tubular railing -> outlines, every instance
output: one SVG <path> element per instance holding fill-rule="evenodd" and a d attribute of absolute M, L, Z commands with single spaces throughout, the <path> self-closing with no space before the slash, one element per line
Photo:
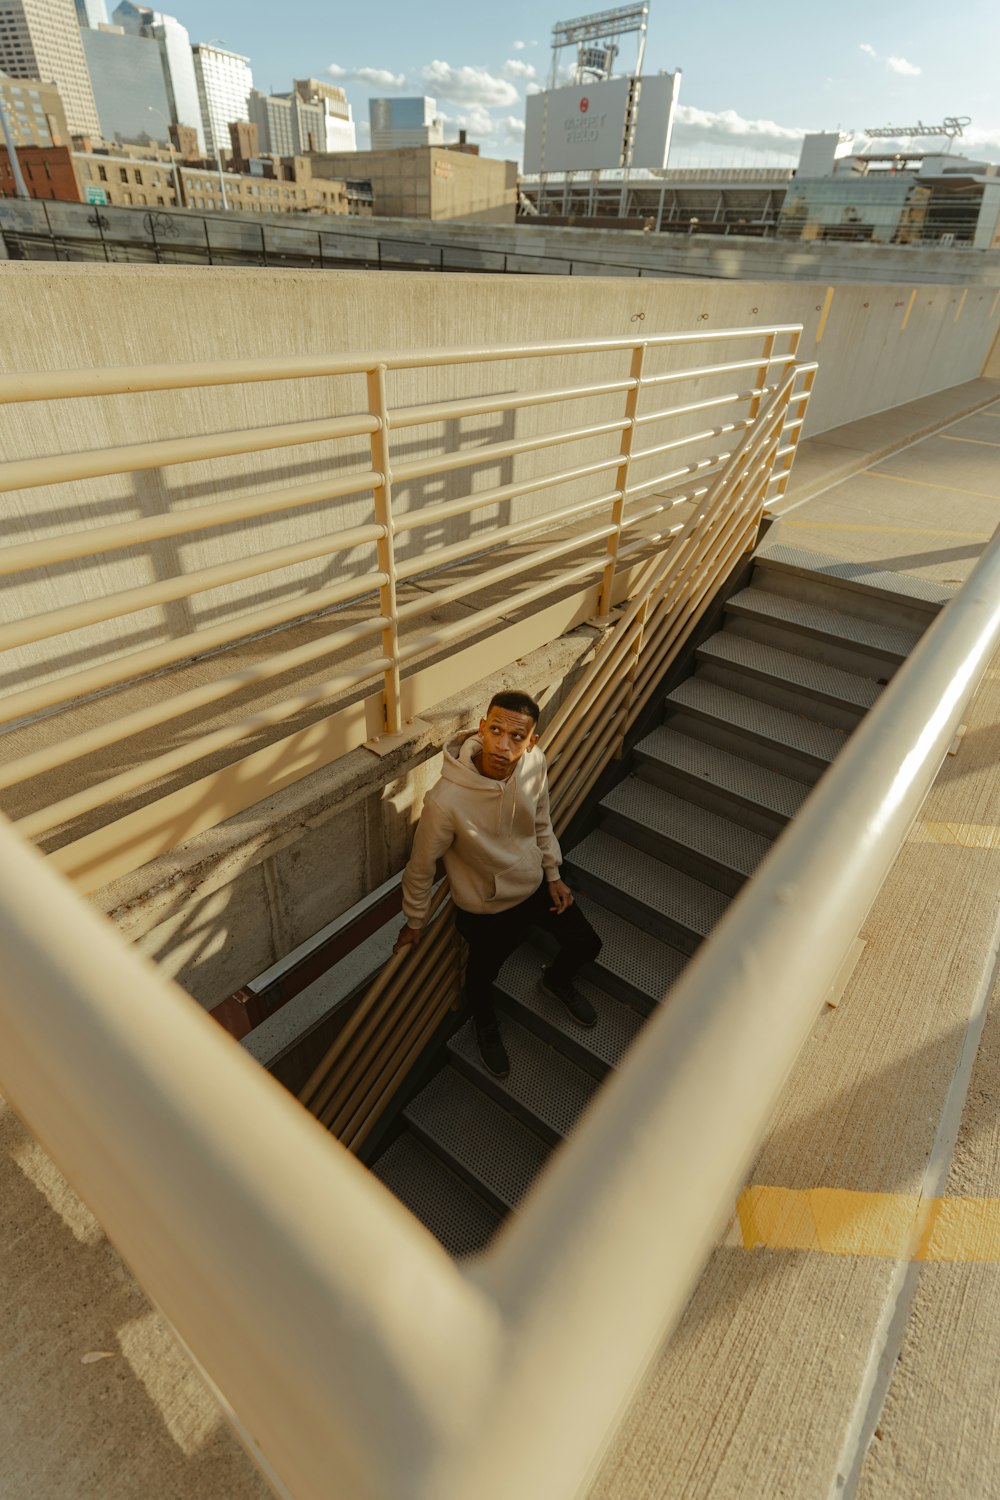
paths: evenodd
<path fill-rule="evenodd" d="M 670 547 L 656 554 L 636 595 L 618 614 L 591 663 L 540 737 L 548 759 L 552 820 L 557 833 L 563 832 L 604 770 L 623 751 L 626 735 L 727 577 L 754 545 L 781 443 L 790 402 L 794 399 L 796 432 L 801 425 L 816 366 L 796 366 L 756 415 L 751 431 L 692 510 Z M 417 949 L 407 948 L 393 956 L 358 1003 L 350 1022 L 339 1034 L 301 1091 L 301 1100 L 349 1149 L 358 1150 L 377 1126 L 406 1073 L 449 1009 L 458 1003 L 462 975 L 457 934 L 446 883 L 439 887 L 428 932 Z"/>
<path fill-rule="evenodd" d="M 835 975 L 921 806 L 980 678 L 1000 643 L 1000 539 L 994 540 L 691 964 L 490 1251 L 473 1264 L 457 1265 L 375 1180 L 186 996 L 125 944 L 5 822 L 0 830 L 0 1087 L 101 1221 L 146 1290 L 221 1393 L 242 1436 L 281 1492 L 300 1500 L 326 1500 L 332 1477 L 345 1500 L 467 1500 L 532 1495 L 562 1500 L 578 1495 L 647 1360 L 679 1315 L 729 1213 L 785 1082 Z"/>
<path fill-rule="evenodd" d="M 0 548 L 0 573 L 24 584 L 27 599 L 52 601 L 42 573 L 73 561 L 123 559 L 167 541 L 194 551 L 222 527 L 237 556 L 0 621 L 0 659 L 23 684 L 0 699 L 0 724 L 16 730 L 47 714 L 46 741 L 14 755 L 0 769 L 0 790 L 23 787 L 13 804 L 18 828 L 36 840 L 58 831 L 56 861 L 88 888 L 171 847 L 180 824 L 186 835 L 231 816 L 276 788 L 258 773 L 251 738 L 288 747 L 283 784 L 309 773 L 374 735 L 395 736 L 434 696 L 421 688 L 422 662 L 502 621 L 572 593 L 580 618 L 609 619 L 613 606 L 632 591 L 640 563 L 684 533 L 686 511 L 698 509 L 790 371 L 800 368 L 782 440 L 760 498 L 780 498 L 804 418 L 812 371 L 795 365 L 797 325 L 622 338 L 230 363 L 13 374 L 0 377 L 0 406 L 113 399 L 152 394 L 323 380 L 336 415 L 0 461 L 0 492 L 35 494 L 65 484 L 83 485 L 79 527 Z M 180 505 L 162 513 L 106 522 L 107 503 L 94 501 L 93 480 L 266 454 L 285 463 L 311 461 L 322 478 Z M 331 613 L 328 632 L 171 696 L 165 670 L 318 612 L 351 610 L 341 629 Z M 110 638 L 132 615 L 189 601 L 197 628 L 160 631 L 162 638 L 130 650 Z M 282 676 L 312 674 L 300 691 L 255 712 L 238 711 L 211 729 L 190 720 Z M 524 424 L 524 434 L 464 447 L 440 437 L 466 419 L 491 415 Z M 250 550 L 239 529 L 288 515 L 317 533 L 284 545 Z M 62 729 L 59 715 L 97 693 L 106 695 L 100 723 Z M 120 708 L 114 695 L 155 673 L 162 681 L 141 708 Z M 281 571 L 323 562 L 334 578 L 308 592 Z M 441 397 L 411 404 L 391 384 L 415 374 Z M 453 691 L 491 670 L 471 655 L 454 659 Z M 90 664 L 63 673 L 56 655 L 30 656 L 55 640 Z M 327 714 L 306 755 L 289 720 Z M 71 793 L 32 792 L 35 779 L 70 767 Z M 365 443 L 365 456 L 309 458 L 316 444 Z M 163 730 L 163 743 L 128 762 L 127 742 L 151 730 Z M 260 607 L 246 591 L 233 603 L 212 591 L 271 587 L 277 600 Z M 460 473 L 487 465 L 511 471 L 486 489 Z M 458 601 L 470 607 L 453 623 L 427 625 L 425 616 Z M 490 391 L 490 368 L 502 364 L 513 373 L 514 390 Z M 114 774 L 76 763 L 115 746 Z M 508 659 L 545 642 L 552 625 L 524 634 Z M 225 752 L 226 765 L 207 776 L 186 769 Z M 434 580 L 400 597 L 401 587 L 433 567 Z M 453 489 L 449 498 L 420 503 L 428 487 Z M 346 651 L 353 659 L 325 676 L 324 663 Z M 364 703 L 364 713 L 330 709 L 345 700 Z M 474 558 L 483 564 L 450 578 L 447 571 Z M 466 370 L 458 386 L 443 379 L 454 366 Z M 76 821 L 95 814 L 100 827 L 89 832 Z M 123 798 L 145 804 L 122 817 Z"/>

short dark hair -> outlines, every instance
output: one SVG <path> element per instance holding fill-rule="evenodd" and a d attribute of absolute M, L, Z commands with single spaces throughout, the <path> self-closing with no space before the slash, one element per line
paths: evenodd
<path fill-rule="evenodd" d="M 539 705 L 526 693 L 516 690 L 498 692 L 493 696 L 487 708 L 487 715 L 492 707 L 499 707 L 508 711 L 528 715 L 532 720 L 533 724 L 537 724 L 540 714 Z"/>

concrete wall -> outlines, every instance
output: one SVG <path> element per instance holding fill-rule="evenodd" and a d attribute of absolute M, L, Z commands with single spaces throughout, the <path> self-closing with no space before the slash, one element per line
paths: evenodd
<path fill-rule="evenodd" d="M 493 278 L 209 268 L 62 266 L 11 264 L 0 282 L 0 314 L 9 368 L 31 370 L 195 360 L 238 359 L 660 333 L 801 322 L 805 329 L 799 355 L 822 363 L 806 431 L 816 433 L 980 375 L 997 326 L 997 297 L 986 288 L 845 286 L 836 288 L 824 319 L 828 288 L 811 284 L 559 278 Z M 0 451 L 13 458 L 315 418 L 364 406 L 362 380 L 354 377 L 50 402 L 0 407 Z M 2 535 L 15 542 L 269 489 L 369 465 L 368 441 L 361 438 L 27 490 L 0 495 Z M 336 531 L 372 518 L 371 495 L 352 498 L 47 569 L 5 582 L 6 613 L 27 615 Z M 250 611 L 262 603 L 300 597 L 305 614 L 310 590 L 374 565 L 368 548 L 215 590 L 11 652 L 0 668 L 0 692 L 60 674 L 82 659 L 95 662 Z M 627 373 L 628 354 L 403 372 L 390 378 L 394 401 L 405 403 L 582 381 Z M 392 445 L 397 460 L 550 432 L 560 425 L 601 421 L 622 414 L 619 395 L 443 423 L 436 428 L 401 432 Z M 617 435 L 476 466 L 395 488 L 398 512 L 616 452 Z M 602 475 L 574 491 L 566 485 L 466 517 L 401 542 L 402 558 L 481 533 L 486 546 L 496 522 L 535 514 L 610 487 Z M 660 352 L 650 360 L 651 371 L 695 363 L 692 353 Z M 715 425 L 716 417 L 682 418 L 669 434 Z M 724 340 L 707 356 L 715 360 L 746 353 L 746 347 Z M 726 382 L 703 381 L 694 395 L 714 395 Z"/>
<path fill-rule="evenodd" d="M 463 250 L 468 269 L 500 269 L 507 254 L 511 270 L 556 274 L 590 275 L 629 276 L 642 269 L 643 278 L 664 276 L 756 281 L 806 281 L 826 284 L 889 284 L 906 287 L 926 284 L 1000 286 L 1000 257 L 968 248 L 942 248 L 749 239 L 730 236 L 643 232 L 639 230 L 538 225 L 529 219 L 485 231 L 472 223 L 422 226 L 403 218 L 394 221 L 381 218 L 360 228 L 365 235 L 408 238 L 417 243 L 427 239 Z"/>

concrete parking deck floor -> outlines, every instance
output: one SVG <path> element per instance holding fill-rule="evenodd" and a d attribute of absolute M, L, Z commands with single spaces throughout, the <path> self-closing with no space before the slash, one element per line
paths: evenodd
<path fill-rule="evenodd" d="M 1000 1456 L 994 1353 L 1000 1345 L 1000 1090 L 1000 994 L 987 1009 L 997 943 L 1000 672 L 995 666 L 972 707 L 959 753 L 947 762 L 866 924 L 864 953 L 840 1005 L 822 1015 L 791 1080 L 751 1179 L 751 1187 L 784 1189 L 783 1212 L 743 1212 L 713 1258 L 680 1327 L 649 1374 L 595 1478 L 590 1500 L 770 1500 L 807 1500 L 855 1491 L 861 1500 L 944 1500 L 994 1494 Z M 0 1369 L 0 1491 L 6 1500 L 253 1500 L 269 1492 L 230 1432 L 220 1410 L 87 1211 L 6 1108 L 0 1103 Z M 1000 384 L 980 381 L 824 436 L 802 449 L 782 517 L 768 538 L 877 567 L 959 584 L 1000 520 Z M 913 1261 L 912 1220 L 929 1197 L 947 1205 L 922 1241 L 928 1260 Z M 817 1189 L 827 1189 L 832 1231 L 809 1238 Z"/>

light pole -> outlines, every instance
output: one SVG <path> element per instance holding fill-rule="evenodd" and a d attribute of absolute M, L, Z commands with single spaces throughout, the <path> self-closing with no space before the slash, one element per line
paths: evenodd
<path fill-rule="evenodd" d="M 177 207 L 185 206 L 174 153 L 175 149 L 172 141 L 169 136 L 169 122 L 163 112 L 154 106 L 147 105 L 147 110 L 160 116 L 167 128 L 167 143 L 170 154 L 170 160 L 174 183 L 176 202 Z"/>

